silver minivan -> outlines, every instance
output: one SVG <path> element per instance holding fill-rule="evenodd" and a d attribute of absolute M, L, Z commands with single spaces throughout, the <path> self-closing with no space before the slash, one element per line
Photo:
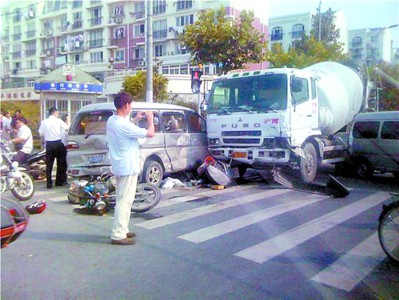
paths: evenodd
<path fill-rule="evenodd" d="M 153 138 L 146 138 L 141 140 L 141 157 L 140 162 L 141 170 L 140 181 L 159 185 L 165 175 L 186 170 L 194 170 L 200 165 L 208 154 L 205 120 L 195 111 L 182 106 L 160 103 L 134 102 L 129 116 L 132 121 L 137 112 L 151 110 L 154 114 L 155 134 Z M 110 168 L 106 138 L 106 125 L 108 118 L 116 111 L 113 102 L 86 105 L 81 108 L 73 119 L 69 132 L 67 148 L 67 155 L 68 175 L 75 177 L 85 177 L 101 175 L 101 173 Z M 142 118 L 137 125 L 146 128 L 147 120 Z"/>
<path fill-rule="evenodd" d="M 371 177 L 375 171 L 383 172 L 392 172 L 395 176 L 399 177 L 399 111 L 387 111 L 383 112 L 379 112 L 361 113 L 355 116 L 349 135 L 349 148 L 351 164 L 354 166 L 354 170 L 357 176 L 364 178 Z"/>

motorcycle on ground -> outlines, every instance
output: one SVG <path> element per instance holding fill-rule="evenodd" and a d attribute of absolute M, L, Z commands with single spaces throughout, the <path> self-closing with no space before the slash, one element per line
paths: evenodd
<path fill-rule="evenodd" d="M 1 154 L 0 159 L 0 192 L 1 194 L 8 190 L 17 198 L 22 201 L 29 200 L 34 195 L 35 189 L 33 179 L 26 169 L 19 166 L 18 162 L 12 161 L 12 154 L 11 147 L 10 143 L 4 141 L 0 141 Z"/>
<path fill-rule="evenodd" d="M 73 210 L 78 213 L 103 215 L 107 211 L 115 208 L 116 202 L 115 180 L 113 174 L 110 172 L 105 172 L 94 181 L 88 181 L 84 180 L 76 183 L 77 182 L 71 184 L 68 199 L 71 203 L 80 204 L 84 206 Z M 161 195 L 159 188 L 153 185 L 145 183 L 136 184 L 137 186 L 135 197 L 131 208 L 131 212 L 136 213 L 142 213 L 150 210 L 160 203 Z"/>

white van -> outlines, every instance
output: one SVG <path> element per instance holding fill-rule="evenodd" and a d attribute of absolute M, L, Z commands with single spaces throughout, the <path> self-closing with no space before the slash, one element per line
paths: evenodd
<path fill-rule="evenodd" d="M 399 177 L 399 111 L 387 111 L 383 112 L 361 113 L 355 116 L 349 135 L 349 148 L 351 164 L 353 164 L 356 175 L 362 178 L 372 177 L 374 171 L 385 172 L 392 172 L 395 176 Z"/>
<path fill-rule="evenodd" d="M 154 114 L 155 134 L 153 138 L 145 138 L 141 144 L 141 155 L 140 164 L 142 172 L 139 178 L 143 182 L 159 185 L 164 175 L 187 170 L 194 170 L 200 165 L 208 154 L 205 120 L 193 110 L 180 106 L 161 103 L 132 102 L 131 120 L 137 112 L 151 110 Z M 73 120 L 70 127 L 67 146 L 67 157 L 68 175 L 75 177 L 82 177 L 97 176 L 106 170 L 110 168 L 106 138 L 106 124 L 108 119 L 116 110 L 113 102 L 86 105 L 79 110 Z M 147 119 L 142 119 L 137 125 L 141 127 L 147 127 Z"/>

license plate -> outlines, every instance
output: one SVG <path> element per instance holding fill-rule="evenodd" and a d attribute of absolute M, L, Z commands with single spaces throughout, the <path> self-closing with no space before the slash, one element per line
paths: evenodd
<path fill-rule="evenodd" d="M 103 155 L 96 155 L 94 156 L 89 156 L 88 161 L 89 159 L 89 163 L 98 163 L 102 161 L 103 159 Z"/>

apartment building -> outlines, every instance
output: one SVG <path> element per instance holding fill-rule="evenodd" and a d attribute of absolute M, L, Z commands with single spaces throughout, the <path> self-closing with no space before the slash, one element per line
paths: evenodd
<path fill-rule="evenodd" d="M 369 29 L 367 28 L 352 30 L 349 31 L 349 40 L 348 45 L 351 57 L 360 65 L 374 65 L 381 61 L 385 61 L 391 63 L 395 61 L 395 58 L 392 47 L 392 39 L 391 28 L 387 28 L 373 28 Z M 397 27 L 397 25 L 391 27 Z"/>
<path fill-rule="evenodd" d="M 312 13 L 308 12 L 290 15 L 275 17 L 269 19 L 269 48 L 275 43 L 279 43 L 282 44 L 284 50 L 287 51 L 294 41 L 301 39 L 304 34 L 309 35 L 312 28 Z M 334 11 L 334 20 L 336 29 L 340 29 L 340 37 L 338 41 L 343 44 L 343 53 L 348 53 L 348 30 L 345 16 L 342 10 Z"/>
<path fill-rule="evenodd" d="M 21 88 L 33 86 L 34 81 L 67 63 L 75 65 L 95 78 L 103 82 L 115 73 L 120 74 L 130 73 L 146 68 L 146 1 L 108 0 L 12 0 L 9 5 L 1 10 L 2 34 L 2 58 L 0 62 L 0 68 L 3 88 Z M 191 69 L 198 66 L 189 65 L 190 55 L 180 43 L 178 35 L 183 32 L 185 26 L 196 21 L 200 10 L 208 8 L 218 9 L 223 5 L 226 11 L 226 17 L 234 18 L 240 14 L 240 7 L 237 0 L 153 0 L 153 7 L 153 56 L 162 62 L 161 72 L 167 76 L 182 76 L 188 80 Z M 256 9 L 256 15 L 264 10 L 264 4 L 246 4 L 245 9 Z M 110 80 L 107 85 L 114 91 L 120 89 L 121 80 Z M 259 16 L 255 20 L 256 26 L 267 32 L 267 28 Z M 18 95 L 1 92 L 1 99 L 15 98 L 20 99 Z M 212 65 L 204 65 L 204 75 L 214 74 Z M 189 81 L 187 81 L 187 91 L 189 91 Z M 179 91 L 170 90 L 173 94 Z M 173 88 L 179 85 L 171 84 Z"/>

